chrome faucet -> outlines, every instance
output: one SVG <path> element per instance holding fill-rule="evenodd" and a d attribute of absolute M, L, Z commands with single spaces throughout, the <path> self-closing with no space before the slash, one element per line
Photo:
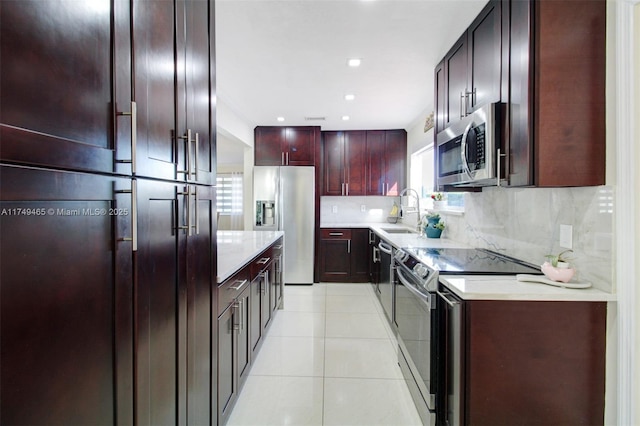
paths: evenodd
<path fill-rule="evenodd" d="M 399 196 L 401 197 L 410 192 L 412 192 L 416 199 L 416 203 L 417 211 L 416 210 L 417 218 L 417 223 L 416 227 L 419 233 L 421 231 L 420 226 L 421 219 L 420 214 L 421 214 L 420 205 L 420 198 L 418 193 L 415 189 L 409 188 L 405 188 L 400 192 Z"/>

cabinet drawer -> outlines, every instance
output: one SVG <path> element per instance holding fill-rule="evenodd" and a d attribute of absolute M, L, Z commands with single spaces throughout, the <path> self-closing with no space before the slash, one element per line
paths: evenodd
<path fill-rule="evenodd" d="M 274 255 L 273 250 L 273 245 L 272 245 L 253 260 L 251 264 L 251 275 L 250 275 L 252 282 L 255 278 L 255 277 L 267 268 L 273 259 Z"/>
<path fill-rule="evenodd" d="M 351 229 L 321 229 L 321 239 L 351 239 Z"/>
<path fill-rule="evenodd" d="M 218 309 L 217 316 L 221 315 L 230 304 L 250 285 L 250 281 L 249 277 L 250 267 L 246 266 L 230 278 L 224 281 L 218 288 Z"/>

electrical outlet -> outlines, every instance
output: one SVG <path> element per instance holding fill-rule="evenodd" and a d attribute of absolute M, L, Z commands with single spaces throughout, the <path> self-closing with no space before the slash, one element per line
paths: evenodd
<path fill-rule="evenodd" d="M 572 249 L 573 236 L 572 235 L 572 225 L 565 225 L 561 224 L 560 227 L 559 243 L 560 247 L 566 248 L 568 249 Z"/>
<path fill-rule="evenodd" d="M 338 209 L 337 205 L 333 205 L 332 208 L 332 213 L 336 214 L 337 212 L 338 214 Z"/>
<path fill-rule="evenodd" d="M 360 206 L 361 213 L 362 212 L 366 212 L 366 204 L 365 206 L 364 204 Z"/>

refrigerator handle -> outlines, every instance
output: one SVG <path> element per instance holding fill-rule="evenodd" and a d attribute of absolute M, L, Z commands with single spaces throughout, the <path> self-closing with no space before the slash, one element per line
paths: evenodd
<path fill-rule="evenodd" d="M 284 226 L 283 227 L 284 221 L 284 212 L 282 196 L 282 179 L 279 172 L 277 176 L 275 199 L 276 197 L 275 213 L 276 217 L 277 229 L 278 230 L 282 231 Z"/>

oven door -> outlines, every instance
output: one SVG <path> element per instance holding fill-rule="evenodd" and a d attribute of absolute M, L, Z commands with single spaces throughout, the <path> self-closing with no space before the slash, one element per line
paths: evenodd
<path fill-rule="evenodd" d="M 401 264 L 397 262 L 396 267 L 395 298 L 395 316 L 397 327 L 399 348 L 398 355 L 400 367 L 424 424 L 435 425 L 435 396 L 437 385 L 437 365 L 438 357 L 436 294 L 422 289 L 421 281 Z"/>

